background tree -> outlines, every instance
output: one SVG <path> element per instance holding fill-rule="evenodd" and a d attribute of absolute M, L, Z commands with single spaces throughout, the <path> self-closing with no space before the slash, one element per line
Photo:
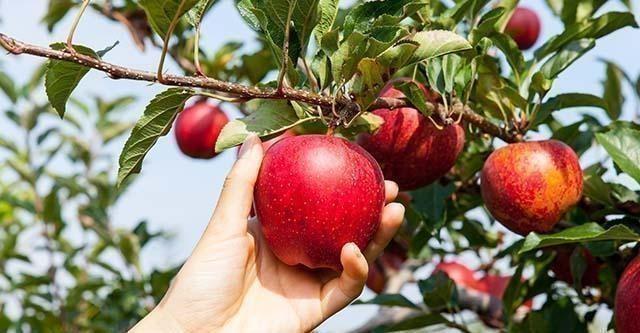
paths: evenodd
<path fill-rule="evenodd" d="M 584 331 L 598 309 L 614 305 L 617 282 L 628 262 L 636 256 L 640 214 L 639 193 L 624 185 L 603 181 L 603 174 L 624 174 L 640 182 L 640 129 L 636 123 L 619 120 L 624 102 L 623 86 L 640 84 L 613 62 L 602 61 L 606 76 L 602 96 L 578 92 L 549 95 L 557 76 L 595 46 L 598 39 L 625 27 L 638 27 L 630 12 L 603 12 L 606 1 L 547 1 L 566 29 L 540 45 L 533 53 L 521 53 L 530 44 L 513 34 L 509 21 L 519 1 L 457 1 L 393 0 L 339 4 L 337 0 L 241 0 L 235 4 L 247 24 L 257 32 L 262 48 L 247 54 L 234 42 L 214 51 L 200 48 L 199 27 L 204 14 L 215 9 L 216 0 L 169 0 L 158 6 L 158 1 L 51 1 L 44 21 L 50 30 L 69 12 L 75 15 L 68 39 L 45 48 L 0 34 L 0 43 L 8 52 L 49 58 L 47 64 L 23 87 L 4 75 L 0 77 L 0 86 L 15 106 L 5 115 L 17 125 L 25 138 L 0 140 L 1 145 L 11 155 L 4 161 L 2 196 L 2 293 L 19 300 L 18 316 L 8 316 L 1 304 L 0 328 L 9 330 L 108 331 L 128 327 L 150 309 L 166 287 L 175 270 L 144 272 L 139 269 L 139 249 L 153 237 L 142 222 L 133 232 L 109 227 L 109 209 L 142 166 L 145 155 L 168 130 L 191 96 L 203 96 L 235 104 L 247 116 L 227 123 L 218 138 L 215 149 L 221 151 L 239 144 L 251 132 L 267 139 L 291 129 L 299 133 L 334 133 L 353 139 L 360 133 L 376 131 L 384 122 L 373 110 L 412 107 L 439 127 L 463 125 L 467 142 L 451 172 L 403 197 L 408 210 L 406 223 L 390 249 L 373 266 L 381 272 L 380 295 L 364 303 L 383 305 L 378 316 L 360 330 L 390 331 L 443 325 L 463 332 L 490 327 L 517 332 Z M 537 137 L 563 141 L 581 156 L 598 144 L 610 155 L 584 169 L 584 190 L 579 202 L 546 234 L 521 232 L 525 238 L 495 231 L 484 209 L 479 182 L 483 162 L 496 147 Z M 99 149 L 131 128 L 119 119 L 118 110 L 129 102 L 128 98 L 85 105 L 69 96 L 91 69 L 105 72 L 112 79 L 142 80 L 172 87 L 152 99 L 130 134 L 121 154 L 117 180 L 108 175 L 109 159 L 102 160 Z M 88 9 L 126 26 L 138 48 L 156 47 L 162 50 L 156 73 L 136 70 L 104 61 L 113 45 L 99 52 L 72 42 L 76 26 Z M 33 248 L 50 256 L 46 271 L 36 272 L 3 266 L 28 264 L 31 257 L 15 251 L 15 241 L 34 230 L 42 235 Z M 606 111 L 606 121 L 583 112 L 579 121 L 566 125 L 558 120 L 555 112 L 573 107 L 595 107 Z M 483 264 L 477 273 L 444 261 L 444 256 L 463 253 L 476 256 Z M 30 94 L 41 86 L 42 76 L 50 104 L 32 105 Z M 415 302 L 400 294 L 403 285 L 417 284 L 424 302 Z M 167 55 L 184 70 L 183 76 L 163 72 Z M 422 278 L 414 272 L 433 262 L 443 262 L 432 276 Z M 379 95 L 390 79 L 411 77 L 393 84 L 401 95 Z M 64 170 L 49 170 L 57 155 L 70 158 Z M 52 108 L 63 120 L 43 126 L 39 119 L 52 116 Z M 418 82 L 439 98 L 426 98 Z M 65 230 L 71 223 L 82 228 L 78 234 Z M 535 297 L 538 304 L 531 309 L 530 300 Z"/>

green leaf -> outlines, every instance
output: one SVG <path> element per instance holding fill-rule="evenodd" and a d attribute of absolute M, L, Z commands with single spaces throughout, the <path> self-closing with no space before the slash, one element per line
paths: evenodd
<path fill-rule="evenodd" d="M 457 291 L 455 282 L 448 277 L 444 272 L 439 271 L 431 276 L 427 279 L 418 281 L 418 286 L 423 297 L 426 306 L 435 311 L 439 309 L 446 309 L 453 308 L 457 303 Z"/>
<path fill-rule="evenodd" d="M 132 265 L 135 267 L 140 267 L 139 256 L 140 258 L 140 244 L 138 236 L 135 234 L 124 231 L 120 231 L 119 234 L 119 248 L 122 255 L 125 259 L 127 263 Z"/>
<path fill-rule="evenodd" d="M 426 327 L 441 324 L 447 324 L 451 322 L 439 313 L 430 313 L 408 318 L 392 325 L 390 325 L 377 327 L 372 333 L 394 332 L 412 330 Z"/>
<path fill-rule="evenodd" d="M 186 16 L 187 20 L 192 26 L 197 27 L 201 24 L 202 19 L 207 11 L 215 4 L 216 4 L 218 0 L 199 0 L 196 5 L 187 12 Z"/>
<path fill-rule="evenodd" d="M 243 18 L 255 29 L 259 31 L 267 37 L 276 56 L 280 56 L 281 50 L 284 44 L 285 35 L 287 25 L 291 23 L 289 45 L 289 55 L 294 64 L 298 57 L 305 55 L 312 32 L 319 20 L 319 0 L 243 0 L 238 3 L 238 7 Z M 290 10 L 292 11 L 291 22 L 287 22 Z"/>
<path fill-rule="evenodd" d="M 374 133 L 384 122 L 383 118 L 373 113 L 369 112 L 363 112 L 360 116 L 356 118 L 348 128 L 339 128 L 339 132 L 343 135 L 347 137 L 355 137 L 359 134 L 364 133 Z"/>
<path fill-rule="evenodd" d="M 10 77 L 5 73 L 1 71 L 0 72 L 0 90 L 4 92 L 11 102 L 15 103 L 17 101 L 18 95 L 17 91 L 12 78 Z"/>
<path fill-rule="evenodd" d="M 497 32 L 497 24 L 500 18 L 504 16 L 505 9 L 501 7 L 497 7 L 484 14 L 481 18 L 478 25 L 470 32 L 469 36 L 470 44 L 477 45 L 480 40 L 485 37 L 488 37 Z"/>
<path fill-rule="evenodd" d="M 587 242 L 607 240 L 636 241 L 640 241 L 640 236 L 624 225 L 616 225 L 606 230 L 601 226 L 596 223 L 588 223 L 586 224 L 570 228 L 554 234 L 540 235 L 536 233 L 532 233 L 527 236 L 523 245 L 519 252 L 521 254 L 539 248 L 557 245 L 583 242 Z"/>
<path fill-rule="evenodd" d="M 200 0 L 139 0 L 138 3 L 144 10 L 149 23 L 153 30 L 163 39 L 165 39 L 167 33 L 170 25 L 177 13 L 179 17 L 181 17 L 195 6 Z M 182 1 L 184 2 L 179 14 L 178 11 L 180 7 Z"/>
<path fill-rule="evenodd" d="M 140 172 L 144 158 L 160 137 L 166 135 L 169 131 L 178 113 L 181 112 L 188 98 L 192 97 L 196 93 L 193 90 L 180 88 L 171 88 L 162 93 L 158 94 L 147 106 L 142 117 L 138 121 L 135 126 L 120 155 L 117 186 L 122 185 L 125 179 L 132 174 Z"/>
<path fill-rule="evenodd" d="M 573 41 L 586 38 L 597 39 L 607 35 L 617 30 L 628 26 L 633 27 L 638 27 L 633 14 L 626 12 L 609 12 L 598 17 L 575 23 L 569 26 L 560 34 L 555 36 L 548 41 L 535 52 L 535 58 L 539 60 L 557 51 Z"/>
<path fill-rule="evenodd" d="M 585 322 L 581 319 L 581 315 L 575 312 L 579 304 L 574 304 L 570 297 L 566 296 L 553 295 L 545 302 L 542 308 L 531 313 L 527 316 L 523 322 L 516 324 L 512 332 L 532 333 L 555 332 L 589 332 L 588 328 Z"/>
<path fill-rule="evenodd" d="M 584 179 L 583 194 L 594 201 L 609 207 L 613 206 L 614 203 L 611 197 L 612 190 L 610 184 L 606 183 L 601 177 L 604 172 L 606 172 L 606 169 L 597 164 L 588 168 L 583 171 Z"/>
<path fill-rule="evenodd" d="M 624 74 L 622 70 L 616 65 L 610 62 L 606 62 L 606 78 L 603 82 L 603 89 L 604 87 L 603 97 L 607 105 L 607 113 L 611 119 L 615 121 L 620 117 L 625 99 L 622 89 L 622 81 Z"/>
<path fill-rule="evenodd" d="M 372 304 L 386 306 L 392 306 L 412 308 L 418 309 L 420 308 L 404 296 L 400 294 L 379 294 L 372 299 L 365 301 L 358 300 L 352 304 L 358 305 L 363 304 Z"/>
<path fill-rule="evenodd" d="M 540 70 L 546 79 L 550 80 L 554 79 L 580 57 L 595 46 L 595 39 L 581 39 L 572 42 L 563 47 L 559 52 L 546 61 Z"/>
<path fill-rule="evenodd" d="M 319 19 L 317 24 L 314 30 L 314 35 L 316 39 L 317 44 L 320 45 L 322 39 L 325 34 L 331 30 L 335 21 L 336 17 L 338 13 L 338 8 L 339 0 L 319 0 L 318 7 L 320 11 Z"/>
<path fill-rule="evenodd" d="M 425 0 L 381 0 L 377 1 L 368 1 L 362 3 L 350 10 L 344 21 L 344 35 L 347 36 L 356 31 L 366 33 L 378 27 L 385 26 L 398 26 L 401 21 L 410 16 L 423 7 L 429 6 L 429 2 Z"/>
<path fill-rule="evenodd" d="M 358 64 L 363 57 L 364 59 L 367 49 L 367 39 L 365 35 L 359 32 L 355 32 L 348 36 L 346 40 L 341 43 L 337 51 L 330 56 L 331 62 L 332 74 L 335 81 L 339 83 L 343 81 L 348 81 L 356 73 Z"/>
<path fill-rule="evenodd" d="M 423 115 L 427 117 L 431 115 L 432 111 L 428 109 L 426 104 L 427 102 L 425 94 L 421 87 L 419 87 L 417 82 L 411 80 L 409 81 L 401 81 L 400 83 L 394 84 L 394 87 L 402 91 L 408 101 L 420 111 Z"/>
<path fill-rule="evenodd" d="M 222 130 L 217 140 L 215 150 L 219 152 L 240 144 L 245 140 L 247 136 L 253 133 L 262 138 L 272 136 L 303 123 L 314 120 L 319 119 L 318 117 L 309 117 L 301 119 L 297 116 L 295 110 L 287 101 L 277 100 L 260 100 L 257 109 L 247 116 L 243 118 L 234 120 L 228 123 Z"/>
<path fill-rule="evenodd" d="M 449 183 L 448 185 L 444 186 L 437 182 L 436 182 L 428 186 L 412 192 L 414 207 L 423 214 L 431 223 L 438 224 L 444 220 L 444 214 L 447 200 L 455 191 L 455 187 L 453 183 Z"/>
<path fill-rule="evenodd" d="M 458 73 L 462 69 L 463 63 L 463 59 L 459 56 L 455 54 L 448 54 L 442 57 L 442 67 L 443 77 L 445 85 L 444 88 L 445 92 L 450 94 L 453 92 L 454 88 L 455 79 Z"/>
<path fill-rule="evenodd" d="M 533 120 L 534 126 L 544 122 L 552 112 L 568 108 L 583 107 L 595 107 L 600 108 L 606 111 L 608 106 L 604 100 L 598 96 L 580 93 L 567 93 L 558 95 L 549 99 L 542 104 L 540 111 Z"/>
<path fill-rule="evenodd" d="M 90 68 L 79 64 L 58 60 L 48 60 L 47 71 L 45 77 L 45 88 L 50 103 L 62 119 L 66 111 L 66 104 L 73 91 L 85 75 L 89 72 Z M 99 59 L 98 54 L 91 49 L 80 45 L 74 45 L 75 50 L 79 53 Z M 62 43 L 55 43 L 50 46 L 56 50 L 62 50 L 66 48 L 66 45 Z"/>
<path fill-rule="evenodd" d="M 525 62 L 524 57 L 522 51 L 518 47 L 514 40 L 506 34 L 499 33 L 495 33 L 489 36 L 494 45 L 504 53 L 505 57 L 511 68 L 516 77 L 519 77 L 525 69 Z"/>
<path fill-rule="evenodd" d="M 42 22 L 46 24 L 49 32 L 52 32 L 55 26 L 58 22 L 64 18 L 71 8 L 72 8 L 77 4 L 72 0 L 49 0 L 48 8 L 46 13 L 44 17 L 42 18 Z"/>
<path fill-rule="evenodd" d="M 397 45 L 389 49 L 380 55 L 379 58 L 383 64 L 394 64 L 398 67 L 401 67 L 419 62 L 452 53 L 468 50 L 472 48 L 468 41 L 461 36 L 450 31 L 440 30 L 432 30 L 430 31 L 422 31 L 417 33 L 411 37 L 400 41 Z M 396 60 L 397 56 L 404 60 L 400 65 Z"/>
<path fill-rule="evenodd" d="M 622 126 L 614 126 L 620 123 L 615 123 L 612 129 L 606 132 L 596 134 L 597 141 L 602 145 L 612 158 L 616 165 L 624 172 L 640 183 L 640 130 Z"/>

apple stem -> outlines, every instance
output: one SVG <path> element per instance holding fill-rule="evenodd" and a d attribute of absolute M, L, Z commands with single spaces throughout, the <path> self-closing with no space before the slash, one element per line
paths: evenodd
<path fill-rule="evenodd" d="M 335 126 L 329 126 L 328 130 L 327 131 L 326 136 L 333 136 L 335 131 Z"/>

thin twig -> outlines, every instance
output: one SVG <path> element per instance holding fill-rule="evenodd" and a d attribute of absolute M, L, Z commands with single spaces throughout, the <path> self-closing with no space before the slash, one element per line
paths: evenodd
<path fill-rule="evenodd" d="M 201 76 L 206 77 L 201 67 L 199 55 L 200 51 L 199 47 L 200 39 L 201 27 L 199 23 L 196 28 L 195 36 L 194 55 L 195 74 Z"/>
<path fill-rule="evenodd" d="M 288 65 L 289 55 L 289 47 L 290 29 L 293 10 L 296 6 L 297 0 L 291 5 L 290 5 L 287 17 L 285 28 L 285 32 L 283 46 L 282 65 L 281 70 L 279 74 L 277 82 L 278 91 L 282 91 L 285 86 L 285 79 Z"/>
<path fill-rule="evenodd" d="M 162 74 L 164 63 L 168 49 L 169 42 L 174 31 L 181 16 L 183 7 L 187 0 L 181 0 L 181 1 L 172 20 L 164 38 L 164 42 L 160 59 L 157 72 L 157 77 L 159 82 L 164 83 L 164 79 Z"/>
<path fill-rule="evenodd" d="M 318 82 L 315 76 L 311 70 L 305 58 L 303 57 L 302 56 L 301 61 L 308 78 L 311 85 L 312 90 L 317 92 L 320 91 L 319 83 Z"/>
<path fill-rule="evenodd" d="M 67 37 L 67 42 L 66 42 L 68 50 L 71 52 L 75 52 L 75 50 L 73 46 L 73 39 L 80 20 L 86 9 L 89 4 L 90 0 L 84 0 L 82 4 L 81 5 L 80 9 L 75 18 L 72 24 L 71 28 Z"/>

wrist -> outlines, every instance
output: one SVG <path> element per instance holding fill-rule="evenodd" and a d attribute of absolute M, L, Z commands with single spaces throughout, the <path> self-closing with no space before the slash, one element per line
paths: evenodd
<path fill-rule="evenodd" d="M 143 333 L 147 332 L 170 333 L 182 333 L 186 332 L 180 323 L 169 313 L 163 310 L 160 305 L 155 308 L 133 327 L 129 331 L 129 333 Z"/>

